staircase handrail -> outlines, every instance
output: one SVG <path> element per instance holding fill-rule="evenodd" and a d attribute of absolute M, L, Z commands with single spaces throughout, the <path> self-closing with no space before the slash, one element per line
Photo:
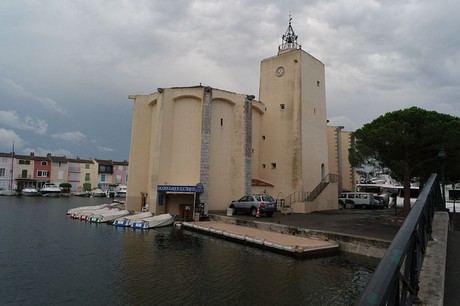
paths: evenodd
<path fill-rule="evenodd" d="M 338 176 L 339 175 L 330 173 L 321 180 L 321 181 L 305 199 L 306 202 L 310 202 L 315 200 L 320 193 L 326 188 L 329 183 L 337 183 L 338 181 Z"/>

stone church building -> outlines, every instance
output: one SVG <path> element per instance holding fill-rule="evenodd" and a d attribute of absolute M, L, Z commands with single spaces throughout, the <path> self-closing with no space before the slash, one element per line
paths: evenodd
<path fill-rule="evenodd" d="M 278 200 L 279 209 L 289 206 L 294 212 L 301 213 L 338 208 L 337 196 L 340 190 L 353 189 L 354 172 L 348 163 L 348 149 L 351 139 L 351 133 L 342 131 L 342 127 L 327 126 L 325 83 L 325 68 L 322 62 L 301 49 L 290 22 L 277 54 L 261 61 L 259 100 L 251 95 L 236 93 L 206 86 L 160 88 L 150 95 L 132 95 L 128 97 L 133 100 L 133 119 L 129 167 L 128 191 L 126 201 L 127 209 L 138 211 L 145 207 L 156 214 L 167 213 L 182 215 L 204 209 L 205 212 L 226 210 L 231 202 L 249 193 L 267 193 Z"/>

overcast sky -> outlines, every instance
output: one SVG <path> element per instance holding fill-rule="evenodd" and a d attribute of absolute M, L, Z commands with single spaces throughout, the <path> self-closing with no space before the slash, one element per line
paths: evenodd
<path fill-rule="evenodd" d="M 289 21 L 289 12 L 292 11 L 292 25 L 304 50 L 325 63 L 328 119 L 332 125 L 344 125 L 346 130 L 353 131 L 387 112 L 414 106 L 460 117 L 460 17 L 460 0 L 418 1 L 387 0 L 273 1 L 251 0 L 244 1 L 130 0 L 0 0 L 0 152 L 10 152 L 14 140 L 16 153 L 43 155 L 50 154 L 71 157 L 128 160 L 132 118 L 132 102 L 127 95 L 152 93 L 159 87 L 192 86 L 200 84 L 244 94 L 258 95 L 260 60 L 275 55 Z"/>

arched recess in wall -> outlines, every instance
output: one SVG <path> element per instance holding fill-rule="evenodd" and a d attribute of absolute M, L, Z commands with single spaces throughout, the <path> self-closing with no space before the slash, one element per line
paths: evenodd
<path fill-rule="evenodd" d="M 227 200 L 232 198 L 231 189 L 229 186 L 235 185 L 232 181 L 233 176 L 232 174 L 235 170 L 235 166 L 232 162 L 232 155 L 235 151 L 235 129 L 241 129 L 235 125 L 235 104 L 232 100 L 216 98 L 211 101 L 212 105 L 211 118 L 211 136 L 210 147 L 209 170 L 209 187 L 208 200 L 213 202 L 214 207 L 220 207 L 224 210 L 228 205 Z"/>
<path fill-rule="evenodd" d="M 199 182 L 200 166 L 201 136 L 202 112 L 202 100 L 198 97 L 191 95 L 181 95 L 173 99 L 174 109 L 171 115 L 170 125 L 168 125 L 172 132 L 170 140 L 171 144 L 171 150 L 169 155 L 171 159 L 169 163 L 170 167 L 168 183 L 182 185 L 193 185 Z"/>

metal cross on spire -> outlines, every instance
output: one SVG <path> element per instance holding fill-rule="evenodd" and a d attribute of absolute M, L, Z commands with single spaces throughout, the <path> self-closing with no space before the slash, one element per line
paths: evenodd
<path fill-rule="evenodd" d="M 295 33 L 293 29 L 291 24 L 292 20 L 292 15 L 290 11 L 289 14 L 289 24 L 287 29 L 285 33 L 282 37 L 282 42 L 278 49 L 278 53 L 279 53 L 286 50 L 301 49 L 301 45 L 298 44 L 297 41 L 298 36 Z"/>

